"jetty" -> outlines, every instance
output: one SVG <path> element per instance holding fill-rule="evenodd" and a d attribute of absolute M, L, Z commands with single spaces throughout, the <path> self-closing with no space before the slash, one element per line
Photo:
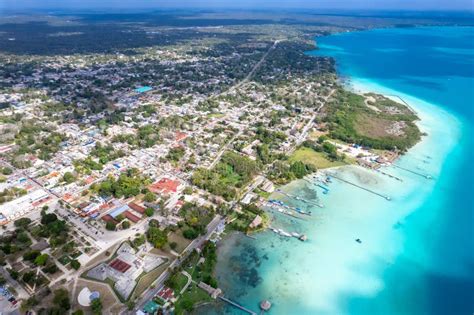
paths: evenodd
<path fill-rule="evenodd" d="M 249 314 L 253 315 L 257 315 L 257 313 L 253 311 L 248 309 L 241 305 L 236 302 L 233 301 L 223 296 L 219 296 L 218 298 L 223 301 Z"/>
<path fill-rule="evenodd" d="M 389 196 L 381 194 L 382 193 L 377 192 L 365 187 L 359 185 L 351 182 L 347 180 L 343 179 L 332 174 L 328 174 L 328 176 L 330 176 L 338 180 L 353 186 L 371 193 L 375 195 L 379 196 L 389 201 L 392 199 Z"/>
<path fill-rule="evenodd" d="M 298 196 L 293 195 L 282 191 L 281 189 L 277 189 L 276 192 L 285 196 L 289 198 L 295 199 L 295 200 L 304 202 L 305 203 L 310 204 L 323 208 L 323 205 L 317 202 L 305 199 Z M 303 214 L 305 214 L 304 212 Z"/>
<path fill-rule="evenodd" d="M 268 209 L 275 211 L 282 214 L 289 216 L 293 218 L 301 220 L 306 220 L 302 217 L 298 216 L 290 211 L 285 209 L 283 209 L 277 205 L 272 203 L 269 203 L 268 205 Z"/>
<path fill-rule="evenodd" d="M 373 171 L 389 177 L 390 178 L 397 180 L 401 182 L 403 182 L 403 179 L 400 178 L 396 176 L 385 172 L 380 170 L 380 169 L 371 168 L 367 167 L 365 167 L 366 169 L 371 170 Z"/>
<path fill-rule="evenodd" d="M 311 212 L 305 211 L 297 207 L 290 206 L 286 204 L 279 200 L 276 200 L 272 199 L 267 201 L 268 206 L 271 208 L 276 208 L 279 212 L 287 214 L 294 217 L 301 218 L 297 216 L 290 211 L 291 210 L 297 213 L 298 214 L 311 216 Z"/>
<path fill-rule="evenodd" d="M 395 164 L 392 164 L 393 167 L 406 171 L 411 173 L 422 177 L 428 179 L 433 179 L 433 177 L 431 175 L 423 174 L 419 172 L 403 167 L 399 166 Z"/>
<path fill-rule="evenodd" d="M 292 233 L 287 232 L 282 229 L 278 229 L 271 226 L 268 228 L 273 231 L 275 233 L 282 236 L 287 237 L 292 237 L 296 238 L 301 241 L 305 241 L 307 240 L 307 236 L 304 234 L 300 234 L 296 232 L 292 232 Z"/>

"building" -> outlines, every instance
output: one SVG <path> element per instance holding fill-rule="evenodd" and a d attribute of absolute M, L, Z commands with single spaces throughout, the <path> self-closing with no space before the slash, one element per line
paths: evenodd
<path fill-rule="evenodd" d="M 163 263 L 164 259 L 160 256 L 154 255 L 148 253 L 140 255 L 128 242 L 124 242 L 116 252 L 116 257 L 107 263 L 102 263 L 93 268 L 88 271 L 87 276 L 94 279 L 102 281 L 109 279 L 113 281 L 115 290 L 125 299 L 127 299 L 133 291 L 136 285 L 137 280 L 141 274 L 149 272 Z"/>
<path fill-rule="evenodd" d="M 259 215 L 256 215 L 256 216 L 252 222 L 250 223 L 249 228 L 255 228 L 262 224 L 263 220 L 262 219 Z"/>
<path fill-rule="evenodd" d="M 154 193 L 161 194 L 169 195 L 173 193 L 176 193 L 181 187 L 182 186 L 179 180 L 173 180 L 169 178 L 165 177 L 153 184 L 148 187 L 150 191 Z"/>

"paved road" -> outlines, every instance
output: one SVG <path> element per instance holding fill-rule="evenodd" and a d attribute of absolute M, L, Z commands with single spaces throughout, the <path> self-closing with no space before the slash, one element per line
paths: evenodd
<path fill-rule="evenodd" d="M 207 225 L 207 230 L 206 234 L 192 241 L 188 246 L 183 252 L 180 258 L 176 258 L 164 272 L 160 276 L 155 282 L 154 288 L 147 291 L 143 293 L 141 300 L 136 304 L 135 310 L 142 310 L 145 304 L 149 301 L 156 295 L 163 285 L 164 281 L 171 275 L 170 270 L 178 266 L 197 248 L 201 247 L 209 238 L 216 229 L 219 224 L 225 220 L 220 215 L 216 215 L 212 221 Z"/>

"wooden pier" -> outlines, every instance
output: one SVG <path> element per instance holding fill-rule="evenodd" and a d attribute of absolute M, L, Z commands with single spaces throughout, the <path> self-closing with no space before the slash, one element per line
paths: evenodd
<path fill-rule="evenodd" d="M 408 169 L 394 164 L 391 165 L 394 167 L 411 173 L 422 177 L 428 179 L 433 179 L 433 177 L 431 175 L 423 174 L 419 172 Z"/>
<path fill-rule="evenodd" d="M 392 199 L 390 197 L 377 192 L 365 187 L 359 185 L 331 174 L 328 174 L 328 176 L 332 177 L 338 180 L 356 187 L 360 189 L 364 190 L 373 194 L 381 197 L 389 201 Z"/>
<path fill-rule="evenodd" d="M 231 305 L 249 314 L 253 315 L 257 315 L 257 313 L 248 309 L 233 301 L 223 296 L 219 296 L 219 300 L 220 299 L 225 302 L 226 302 Z"/>

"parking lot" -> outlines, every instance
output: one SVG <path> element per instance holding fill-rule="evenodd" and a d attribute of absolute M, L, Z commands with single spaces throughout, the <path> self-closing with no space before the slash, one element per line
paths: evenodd
<path fill-rule="evenodd" d="M 19 309 L 18 311 L 19 306 L 19 302 L 16 301 L 14 296 L 4 287 L 0 285 L 0 312 L 2 315 L 13 314 L 20 314 Z"/>

